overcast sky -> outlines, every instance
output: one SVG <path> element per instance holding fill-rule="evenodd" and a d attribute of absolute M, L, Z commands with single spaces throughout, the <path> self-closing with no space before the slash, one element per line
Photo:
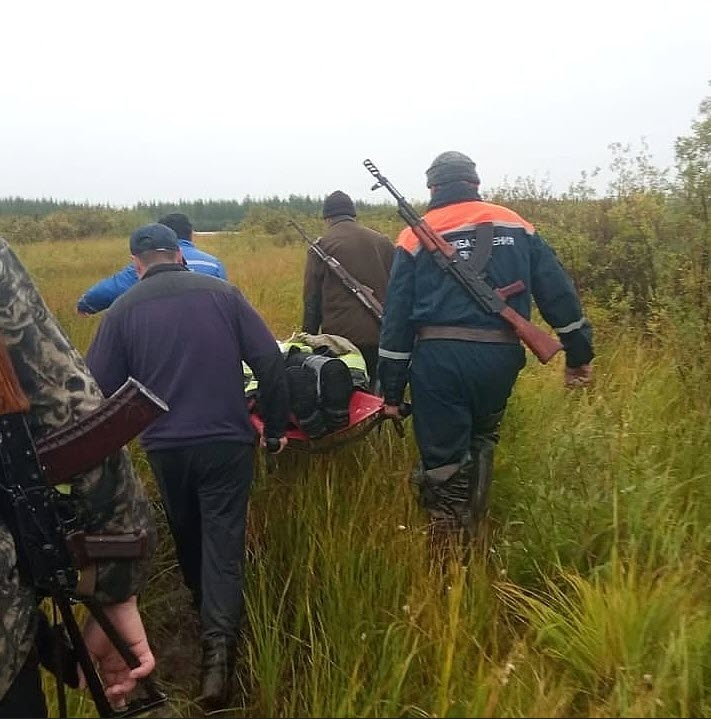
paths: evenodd
<path fill-rule="evenodd" d="M 560 191 L 584 169 L 608 165 L 610 142 L 637 142 L 645 136 L 658 163 L 672 164 L 674 138 L 688 131 L 702 97 L 711 93 L 711 1 L 600 0 L 596 2 L 435 0 L 428 3 L 400 0 L 295 0 L 291 2 L 202 0 L 183 4 L 153 0 L 38 2 L 3 2 L 0 17 L 0 195 L 40 196 L 121 204 L 150 199 L 240 198 L 246 195 L 325 194 L 339 187 L 358 198 L 372 198 L 362 160 L 370 156 L 406 196 L 424 198 L 424 171 L 435 154 L 452 148 L 468 153 L 477 163 L 484 188 L 521 175 L 548 176 Z"/>

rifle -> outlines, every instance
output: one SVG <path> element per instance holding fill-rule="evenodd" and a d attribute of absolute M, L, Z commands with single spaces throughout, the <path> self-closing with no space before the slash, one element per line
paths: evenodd
<path fill-rule="evenodd" d="M 318 243 L 318 238 L 315 242 L 306 234 L 302 227 L 292 220 L 287 223 L 294 227 L 301 236 L 310 245 L 310 250 L 314 252 L 338 278 L 347 290 L 355 296 L 379 323 L 383 320 L 383 306 L 376 297 L 372 289 L 360 282 L 345 269 L 338 260 L 325 252 Z"/>
<path fill-rule="evenodd" d="M 562 347 L 561 343 L 523 317 L 505 302 L 506 297 L 513 293 L 490 287 L 479 271 L 460 257 L 455 249 L 421 217 L 370 160 L 366 159 L 363 164 L 366 168 L 377 180 L 371 189 L 375 190 L 384 186 L 396 200 L 398 205 L 398 213 L 411 228 L 422 246 L 431 253 L 436 264 L 457 281 L 482 309 L 491 314 L 498 314 L 513 328 L 519 338 L 535 355 L 545 365 Z M 521 287 L 518 280 L 514 285 Z"/>
<path fill-rule="evenodd" d="M 130 441 L 158 416 L 169 409 L 163 401 L 131 376 L 125 383 L 95 410 L 66 427 L 38 440 L 36 444 L 38 455 L 48 482 L 54 486 L 99 465 L 102 460 Z"/>
<path fill-rule="evenodd" d="M 49 464 L 44 465 L 27 423 L 29 403 L 20 385 L 6 347 L 0 341 L 0 509 L 15 542 L 21 574 L 40 597 L 50 598 L 63 619 L 66 634 L 56 644 L 53 669 L 56 673 L 60 716 L 68 716 L 62 676 L 65 672 L 71 685 L 77 685 L 75 665 L 69 659 L 74 657 L 82 670 L 100 717 L 130 717 L 149 710 L 165 702 L 167 698 L 148 677 L 141 682 L 146 695 L 118 711 L 110 705 L 71 608 L 72 603 L 83 602 L 130 668 L 137 668 L 140 663 L 94 598 L 78 596 L 80 571 L 99 559 L 138 559 L 146 553 L 146 532 L 118 535 L 87 535 L 77 529 L 77 520 L 67 500 L 52 485 L 96 465 L 101 458 L 118 450 L 130 436 L 135 436 L 151 421 L 167 410 L 167 406 L 133 378 L 118 393 L 118 398 L 110 399 L 102 407 L 74 426 L 75 432 L 59 432 L 44 441 Z M 78 452 L 66 466 L 61 466 L 62 452 Z M 119 416 L 124 425 L 117 436 L 110 435 Z M 62 656 L 66 643 L 70 646 L 69 656 Z M 93 448 L 94 444 L 100 447 L 101 457 Z M 55 624 L 55 637 L 61 628 Z"/>

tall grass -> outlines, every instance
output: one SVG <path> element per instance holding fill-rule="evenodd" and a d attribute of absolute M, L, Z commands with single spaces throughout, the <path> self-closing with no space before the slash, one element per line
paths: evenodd
<path fill-rule="evenodd" d="M 711 527 L 709 380 L 706 364 L 681 366 L 670 334 L 651 344 L 632 329 L 617 330 L 600 317 L 595 386 L 576 394 L 563 390 L 561 360 L 546 368 L 529 363 L 510 403 L 498 452 L 489 524 L 468 561 L 429 562 L 424 518 L 410 490 L 409 474 L 417 453 L 410 432 L 402 441 L 389 428 L 327 456 L 281 456 L 274 471 L 261 462 L 251 504 L 247 590 L 248 624 L 239 664 L 240 689 L 235 695 L 232 716 L 687 716 L 708 714 L 711 631 L 708 562 Z M 174 716 L 194 716 L 199 652 L 196 623 L 178 573 L 163 518 L 159 516 L 162 539 L 152 579 L 141 600 Z M 225 260 L 229 274 L 282 338 L 298 325 L 303 247 L 273 247 L 265 238 L 224 236 L 202 243 Z M 126 260 L 125 239 L 26 246 L 19 249 L 49 303 L 80 348 L 86 349 L 98 320 L 75 317 L 72 304 L 85 287 Z M 134 449 L 137 465 L 151 492 L 156 492 L 140 450 Z M 78 715 L 91 711 L 87 703 L 74 705 Z"/>

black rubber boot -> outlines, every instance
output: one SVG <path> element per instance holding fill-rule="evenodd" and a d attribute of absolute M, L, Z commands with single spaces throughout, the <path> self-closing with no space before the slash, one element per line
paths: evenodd
<path fill-rule="evenodd" d="M 236 659 L 236 641 L 225 637 L 220 637 L 203 640 L 203 653 L 201 687 L 201 693 L 198 702 L 206 712 L 226 708 L 232 693 L 233 681 Z"/>
<path fill-rule="evenodd" d="M 303 366 L 313 372 L 317 379 L 319 390 L 319 404 L 329 431 L 334 432 L 347 427 L 349 420 L 349 403 L 353 388 L 353 381 L 347 365 L 340 359 L 313 354 L 304 360 Z"/>
<path fill-rule="evenodd" d="M 429 528 L 430 556 L 436 562 L 443 560 L 448 553 L 467 541 L 468 537 L 467 531 L 470 525 L 470 507 L 469 492 L 473 477 L 473 464 L 468 454 L 461 463 L 448 465 L 427 470 L 420 464 L 413 474 L 413 483 L 418 487 L 420 504 L 428 513 L 430 520 Z"/>
<path fill-rule="evenodd" d="M 488 499 L 490 487 L 493 479 L 494 459 L 494 451 L 499 439 L 499 428 L 505 412 L 502 411 L 476 420 L 473 428 L 471 444 L 472 474 L 470 485 L 470 525 L 469 530 L 473 536 L 485 518 L 488 511 Z"/>
<path fill-rule="evenodd" d="M 302 366 L 290 366 L 285 369 L 289 390 L 292 410 L 302 430 L 312 439 L 319 438 L 328 433 L 328 428 L 322 413 L 318 406 L 318 378 L 315 373 Z"/>

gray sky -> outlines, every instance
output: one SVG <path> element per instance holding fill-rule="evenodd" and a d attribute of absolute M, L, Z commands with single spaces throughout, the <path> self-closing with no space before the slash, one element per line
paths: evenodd
<path fill-rule="evenodd" d="M 610 142 L 637 142 L 644 135 L 659 165 L 672 164 L 674 138 L 688 131 L 701 99 L 711 91 L 711 1 L 601 0 L 590 3 L 557 0 L 480 2 L 381 0 L 301 0 L 288 2 L 142 1 L 3 2 L 0 14 L 0 195 L 39 196 L 118 203 L 155 199 L 236 198 L 289 193 L 323 195 L 339 187 L 359 198 L 374 198 L 362 160 L 371 157 L 406 196 L 425 197 L 424 171 L 435 154 L 455 148 L 475 159 L 485 188 L 520 175 L 548 176 L 560 191 L 584 169 L 608 165 Z"/>

